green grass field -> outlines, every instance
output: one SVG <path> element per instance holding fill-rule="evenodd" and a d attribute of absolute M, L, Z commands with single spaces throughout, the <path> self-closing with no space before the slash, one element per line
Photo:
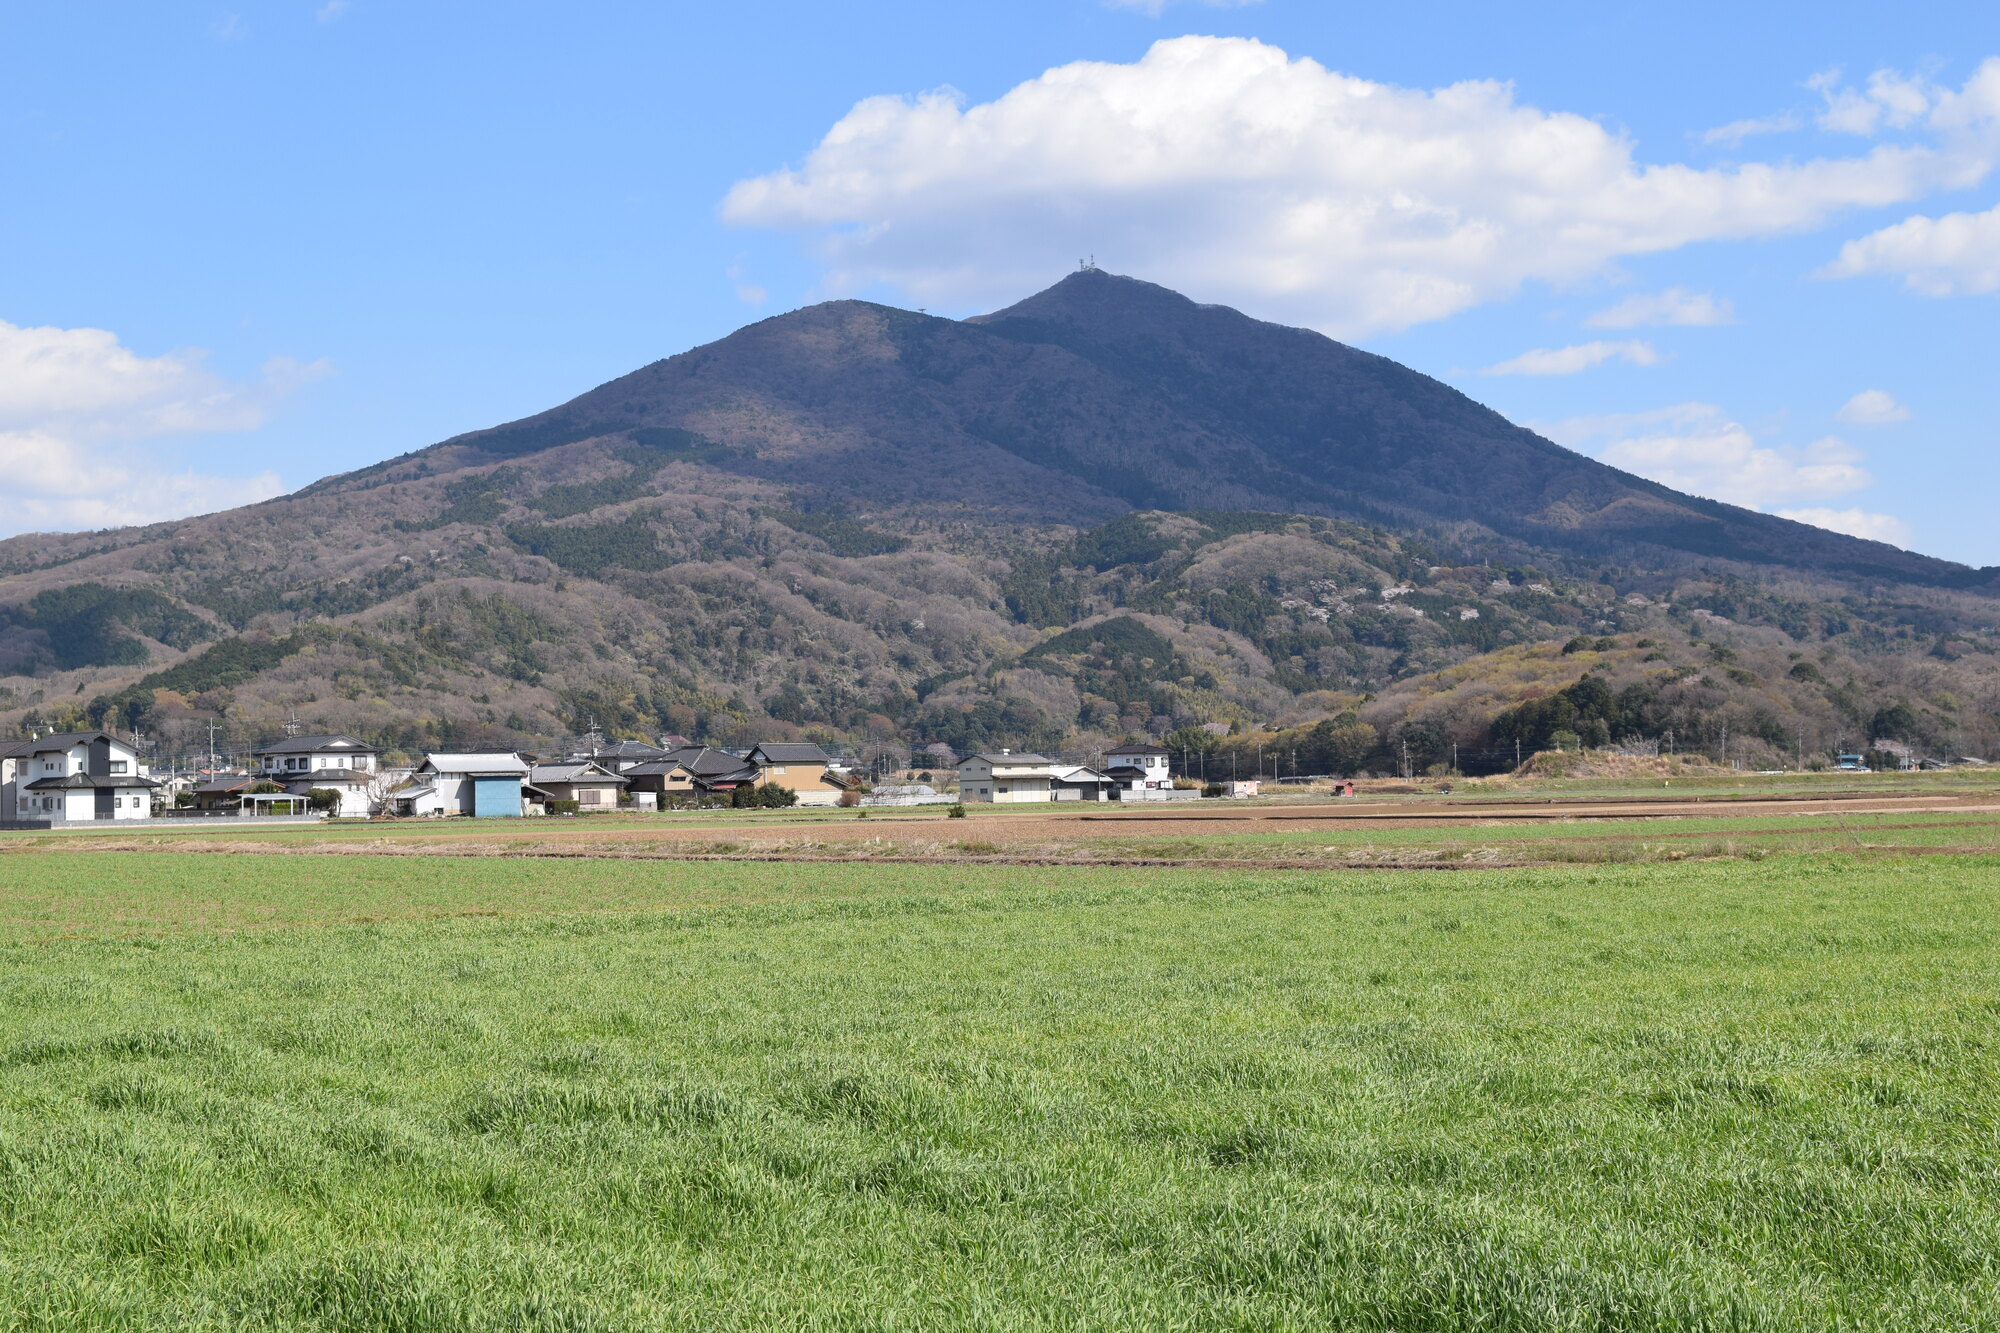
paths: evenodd
<path fill-rule="evenodd" d="M 2000 909 L 2000 856 L 1871 861 L 1840 855 L 1440 873 L 706 863 L 34 852 L 0 857 L 0 1329 L 622 1330 L 627 1329 L 1979 1329 L 2000 1324 Z"/>

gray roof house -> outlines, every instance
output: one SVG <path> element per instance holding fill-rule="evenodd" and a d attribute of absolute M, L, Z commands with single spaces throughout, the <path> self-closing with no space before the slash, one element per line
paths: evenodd
<path fill-rule="evenodd" d="M 620 795 L 630 780 L 605 764 L 595 760 L 572 760 L 535 764 L 528 775 L 535 793 L 543 794 L 548 802 L 574 800 L 585 813 L 617 809 Z"/>

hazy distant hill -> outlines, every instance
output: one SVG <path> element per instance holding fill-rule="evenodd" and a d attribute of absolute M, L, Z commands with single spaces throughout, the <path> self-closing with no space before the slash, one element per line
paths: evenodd
<path fill-rule="evenodd" d="M 1791 672 L 1706 674 L 1717 695 L 1684 709 L 1739 710 L 1744 726 L 1854 728 L 1889 704 L 1907 701 L 1939 744 L 1971 745 L 1988 734 L 1995 575 L 1677 493 L 1567 451 L 1397 363 L 1136 281 L 1089 270 L 1003 311 L 962 323 L 860 302 L 832 302 L 777 317 L 616 380 L 536 417 L 484 430 L 242 510 L 143 529 L 0 542 L 0 721 L 50 722 L 67 709 L 171 734 L 219 713 L 241 730 L 270 724 L 287 711 L 412 746 L 477 734 L 496 743 L 572 730 L 590 713 L 613 727 L 745 734 L 799 728 L 853 741 L 1057 744 L 1186 722 L 1249 724 L 1371 708 L 1366 697 L 1441 668 L 1516 674 L 1524 644 L 1583 635 L 1652 636 L 1660 674 L 1706 661 L 1692 640 L 1816 661 L 1825 688 Z M 1520 682 L 1441 724 L 1472 742 Z"/>

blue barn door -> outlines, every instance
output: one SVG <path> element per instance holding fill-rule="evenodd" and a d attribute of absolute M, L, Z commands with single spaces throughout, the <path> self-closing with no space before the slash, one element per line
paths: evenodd
<path fill-rule="evenodd" d="M 521 784 L 518 778 L 495 778 L 481 777 L 474 779 L 474 804 L 473 813 L 475 817 L 519 817 L 521 813 Z"/>

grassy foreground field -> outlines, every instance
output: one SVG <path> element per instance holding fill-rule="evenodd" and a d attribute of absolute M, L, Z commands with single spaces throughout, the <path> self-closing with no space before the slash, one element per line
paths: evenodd
<path fill-rule="evenodd" d="M 1977 1329 L 2000 1323 L 2000 856 L 1871 861 L 1841 855 L 1433 873 L 570 860 L 27 852 L 0 859 L 0 1328 L 435 1330 L 818 1329 Z"/>

